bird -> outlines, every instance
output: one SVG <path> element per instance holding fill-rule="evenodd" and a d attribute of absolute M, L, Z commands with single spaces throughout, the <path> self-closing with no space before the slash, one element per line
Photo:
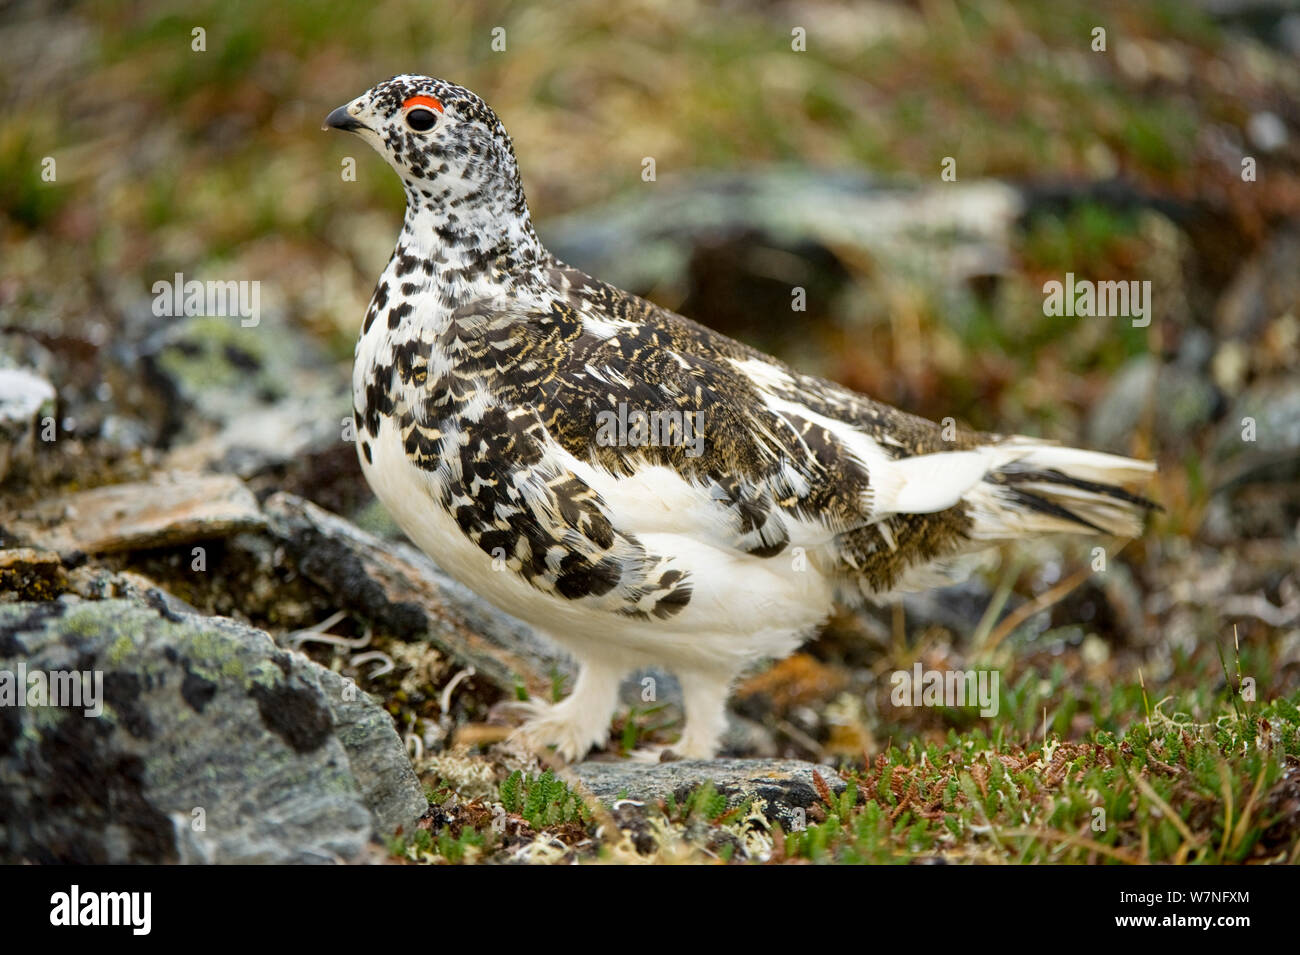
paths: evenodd
<path fill-rule="evenodd" d="M 649 758 L 714 759 L 727 727 L 727 700 L 736 679 L 762 662 L 792 654 L 840 606 L 889 603 L 901 594 L 961 581 L 982 553 L 1005 542 L 1062 531 L 1137 537 L 1155 503 L 1129 489 L 1153 477 L 1154 462 L 1069 447 L 1038 438 L 944 427 L 815 376 L 566 264 L 545 249 L 533 226 L 512 141 L 496 113 L 476 93 L 445 80 L 405 73 L 382 82 L 329 113 L 322 127 L 355 134 L 376 150 L 401 178 L 407 204 L 400 235 L 366 310 L 355 350 L 352 383 L 357 452 L 365 479 L 406 535 L 452 577 L 559 644 L 578 665 L 572 691 L 560 702 L 529 700 L 515 741 L 572 763 L 608 739 L 624 678 L 657 667 L 677 676 L 685 715 L 679 738 Z"/>

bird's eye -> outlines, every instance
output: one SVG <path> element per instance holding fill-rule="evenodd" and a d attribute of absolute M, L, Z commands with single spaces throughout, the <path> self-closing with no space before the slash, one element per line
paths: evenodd
<path fill-rule="evenodd" d="M 428 131 L 436 124 L 436 115 L 432 110 L 424 108 L 416 108 L 408 111 L 405 116 L 406 124 L 413 130 L 420 132 Z"/>

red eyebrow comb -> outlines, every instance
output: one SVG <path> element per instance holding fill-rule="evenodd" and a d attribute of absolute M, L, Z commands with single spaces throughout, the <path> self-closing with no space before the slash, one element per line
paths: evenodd
<path fill-rule="evenodd" d="M 406 99 L 402 105 L 403 109 L 407 109 L 415 106 L 426 106 L 441 112 L 445 110 L 440 101 L 430 96 L 418 95 Z"/>

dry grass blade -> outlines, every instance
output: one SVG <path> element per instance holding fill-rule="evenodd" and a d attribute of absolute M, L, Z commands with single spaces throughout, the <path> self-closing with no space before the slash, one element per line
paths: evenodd
<path fill-rule="evenodd" d="M 1264 784 L 1268 768 L 1265 764 L 1261 768 L 1246 804 L 1243 808 L 1239 819 L 1232 833 L 1232 840 L 1228 847 L 1235 850 L 1244 837 L 1255 806 Z"/>
<path fill-rule="evenodd" d="M 1162 814 L 1178 831 L 1183 840 L 1183 844 L 1179 850 L 1177 862 L 1184 862 L 1190 849 L 1200 845 L 1203 839 L 1198 839 L 1191 831 L 1184 820 L 1173 809 L 1154 789 L 1146 780 L 1136 775 L 1132 775 L 1132 781 L 1136 788 L 1159 809 Z"/>
<path fill-rule="evenodd" d="M 1002 835 L 1010 837 L 1025 837 L 1065 843 L 1107 856 L 1121 862 L 1132 865 L 1144 864 L 1144 860 L 1124 850 L 1111 847 L 1087 838 L 1043 827 L 1045 828 L 1019 828 L 1002 830 Z"/>
<path fill-rule="evenodd" d="M 1011 613 L 997 625 L 981 649 L 985 654 L 993 652 L 1000 643 L 1019 626 L 1036 614 L 1049 608 L 1067 596 L 1093 574 L 1091 567 L 1084 567 Z"/>

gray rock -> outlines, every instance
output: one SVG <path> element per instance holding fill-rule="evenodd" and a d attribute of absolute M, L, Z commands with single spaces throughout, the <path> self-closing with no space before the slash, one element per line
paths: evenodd
<path fill-rule="evenodd" d="M 87 562 L 67 572 L 67 585 L 66 591 L 68 595 L 94 601 L 124 599 L 137 604 L 150 606 L 167 616 L 182 615 L 202 615 L 200 611 L 161 587 L 155 580 L 130 570 L 115 571 L 92 562 Z"/>
<path fill-rule="evenodd" d="M 203 316 L 173 319 L 143 342 L 135 354 L 142 378 L 157 396 L 153 423 L 164 443 L 174 444 L 166 465 L 183 470 L 214 468 L 248 477 L 296 460 L 341 441 L 343 422 L 351 418 L 350 379 L 309 339 L 291 329 L 278 313 L 270 312 L 256 328 L 242 328 L 239 319 Z"/>
<path fill-rule="evenodd" d="M 1300 382 L 1280 377 L 1254 383 L 1237 398 L 1217 429 L 1212 451 L 1216 487 L 1201 532 L 1206 539 L 1227 545 L 1244 539 L 1272 537 L 1285 539 L 1296 534 L 1296 515 L 1300 513 Z"/>
<path fill-rule="evenodd" d="M 1270 322 L 1294 310 L 1300 301 L 1300 270 L 1295 266 L 1300 257 L 1300 228 L 1289 226 L 1280 229 L 1266 242 L 1262 249 L 1242 264 L 1216 304 L 1214 322 L 1216 337 L 1219 341 L 1237 340 L 1253 343 L 1263 334 Z"/>
<path fill-rule="evenodd" d="M 80 707 L 0 705 L 0 860 L 74 863 L 181 862 L 244 863 L 326 862 L 361 858 L 371 838 L 415 823 L 427 804 L 388 714 L 346 680 L 301 656 L 276 649 L 268 635 L 227 619 L 178 614 L 161 598 L 153 607 L 122 600 L 87 602 L 66 598 L 53 602 L 0 605 L 0 679 L 19 671 L 90 671 L 102 680 L 102 714 L 86 715 L 84 698 Z"/>
<path fill-rule="evenodd" d="M 43 417 L 54 415 L 57 395 L 53 386 L 45 379 L 27 370 L 0 367 L 0 481 L 13 469 L 28 462 L 34 453 L 36 439 Z"/>
<path fill-rule="evenodd" d="M 1181 447 L 1212 419 L 1222 399 L 1217 390 L 1205 374 L 1176 364 L 1162 365 L 1149 355 L 1132 359 L 1116 374 L 1108 390 L 1094 406 L 1089 416 L 1087 429 L 1089 444 L 1099 450 L 1125 454 L 1130 452 L 1132 436 L 1146 417 L 1148 407 L 1153 407 L 1155 432 L 1164 447 Z"/>
<path fill-rule="evenodd" d="M 1190 6 L 1224 25 L 1283 51 L 1300 55 L 1300 26 L 1292 23 L 1297 14 L 1293 0 L 1192 0 Z"/>
<path fill-rule="evenodd" d="M 350 402 L 341 392 L 322 396 L 319 392 L 282 398 L 274 404 L 256 407 L 231 417 L 218 432 L 177 448 L 166 457 L 167 466 L 186 470 L 209 468 L 228 472 L 248 478 L 274 467 L 298 460 L 323 450 L 342 441 L 342 430 L 350 421 Z"/>
<path fill-rule="evenodd" d="M 1300 451 L 1300 382 L 1292 378 L 1280 377 L 1255 383 L 1234 401 L 1217 434 L 1215 444 L 1216 458 L 1226 460 L 1238 457 L 1295 458 Z M 1246 440 L 1249 430 L 1246 419 L 1254 421 L 1254 439 Z"/>
<path fill-rule="evenodd" d="M 847 784 L 830 768 L 798 760 L 766 759 L 721 759 L 717 760 L 685 760 L 665 763 L 607 762 L 590 761 L 579 764 L 571 770 L 595 797 L 607 803 L 623 798 L 652 803 L 672 795 L 679 800 L 708 781 L 734 805 L 751 796 L 762 798 L 767 803 L 766 814 L 786 825 L 793 820 L 795 809 L 805 809 L 820 801 L 813 776 L 816 771 L 833 792 L 842 792 Z"/>
<path fill-rule="evenodd" d="M 547 224 L 545 239 L 556 254 L 621 287 L 636 289 L 681 285 L 693 244 L 726 233 L 762 236 L 779 248 L 796 249 L 813 244 L 860 250 L 935 272 L 951 282 L 1006 271 L 1008 264 L 1007 239 L 1024 204 L 1016 189 L 996 182 L 954 183 L 915 188 L 883 185 L 859 174 L 824 174 L 784 168 L 772 168 L 744 174 L 704 175 L 646 190 Z"/>
<path fill-rule="evenodd" d="M 964 633 L 973 629 L 986 611 L 992 594 L 987 582 L 982 576 L 974 576 L 954 585 L 900 595 L 909 628 L 922 629 L 931 626 L 942 626 L 955 633 Z"/>

